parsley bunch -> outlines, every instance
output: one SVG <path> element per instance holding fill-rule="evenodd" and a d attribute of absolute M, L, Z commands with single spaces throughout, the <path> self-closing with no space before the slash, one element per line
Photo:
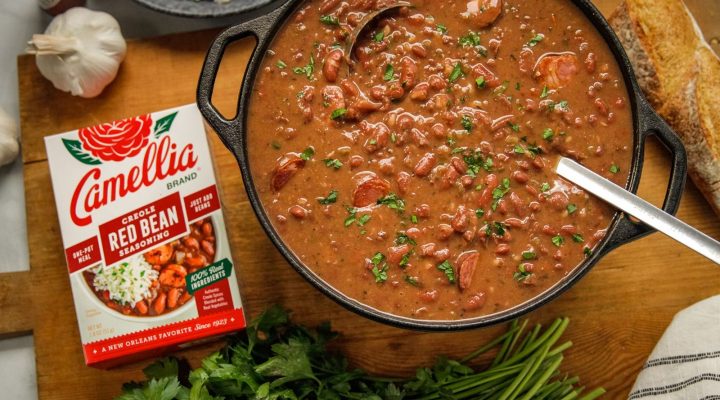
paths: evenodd
<path fill-rule="evenodd" d="M 336 336 L 327 323 L 314 330 L 291 324 L 287 313 L 279 307 L 272 307 L 266 311 L 243 332 L 231 337 L 228 345 L 204 359 L 199 368 L 190 371 L 185 362 L 174 358 L 162 359 L 144 369 L 147 381 L 126 383 L 118 400 L 231 400 L 235 399 L 278 400 L 320 399 L 325 400 L 354 399 L 372 400 L 495 399 L 570 399 L 591 400 L 603 394 L 604 389 L 595 389 L 581 397 L 582 388 L 577 388 L 578 378 L 560 374 L 558 369 L 563 359 L 563 351 L 571 346 L 571 341 L 556 345 L 569 322 L 567 318 L 558 319 L 545 330 L 539 325 L 526 332 L 527 320 L 520 324 L 515 320 L 507 332 L 459 361 L 440 357 L 432 368 L 420 368 L 412 379 L 407 380 L 373 377 L 360 370 L 351 368 L 345 357 L 327 351 L 326 344 Z M 499 347 L 493 362 L 486 368 L 475 370 L 466 364 L 477 356 Z"/>

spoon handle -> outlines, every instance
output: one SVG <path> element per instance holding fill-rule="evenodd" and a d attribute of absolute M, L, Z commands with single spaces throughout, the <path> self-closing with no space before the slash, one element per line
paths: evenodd
<path fill-rule="evenodd" d="M 571 159 L 561 157 L 556 170 L 560 176 L 581 187 L 611 205 L 625 212 L 711 260 L 720 265 L 720 243 L 680 220 L 627 191 Z"/>

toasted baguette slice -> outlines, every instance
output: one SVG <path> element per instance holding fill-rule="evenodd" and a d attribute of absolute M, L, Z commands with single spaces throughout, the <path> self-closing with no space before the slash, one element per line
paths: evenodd
<path fill-rule="evenodd" d="M 625 0 L 614 12 L 610 19 L 610 23 L 618 36 L 632 62 L 636 76 L 651 104 L 661 111 L 665 102 L 684 88 L 694 68 L 694 57 L 696 49 L 702 46 L 703 40 L 696 23 L 682 1 L 678 0 Z"/>
<path fill-rule="evenodd" d="M 720 61 L 705 41 L 697 24 L 681 0 L 625 0 L 614 12 L 610 20 L 633 64 L 639 84 L 652 104 L 680 136 L 687 150 L 689 175 L 716 212 L 720 216 Z"/>

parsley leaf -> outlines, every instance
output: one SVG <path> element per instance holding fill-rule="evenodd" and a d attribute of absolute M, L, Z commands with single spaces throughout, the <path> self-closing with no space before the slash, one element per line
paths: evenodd
<path fill-rule="evenodd" d="M 545 128 L 543 131 L 542 135 L 543 139 L 547 140 L 548 141 L 552 141 L 554 134 L 553 130 L 550 128 Z"/>
<path fill-rule="evenodd" d="M 573 241 L 577 243 L 581 243 L 584 242 L 584 239 L 582 235 L 578 234 L 573 234 L 572 237 Z"/>
<path fill-rule="evenodd" d="M 461 119 L 461 124 L 464 129 L 468 132 L 471 132 L 473 128 L 473 123 L 469 115 L 463 115 Z"/>
<path fill-rule="evenodd" d="M 313 71 L 314 73 L 315 62 L 314 58 L 311 54 L 309 63 L 304 67 L 297 67 L 293 68 L 293 72 L 296 74 L 301 75 L 306 75 L 307 79 L 312 79 Z"/>
<path fill-rule="evenodd" d="M 545 38 L 544 37 L 542 34 L 536 34 L 534 37 L 529 40 L 528 45 L 530 47 L 534 47 Z"/>
<path fill-rule="evenodd" d="M 306 161 L 308 161 L 314 156 L 315 152 L 313 148 L 312 147 L 308 147 L 300 154 L 300 158 Z"/>
<path fill-rule="evenodd" d="M 408 244 L 413 245 L 413 246 L 417 244 L 413 239 L 409 237 L 406 233 L 402 232 L 398 232 L 394 241 L 394 244 L 397 245 Z"/>
<path fill-rule="evenodd" d="M 464 72 L 463 72 L 461 63 L 457 62 L 454 67 L 448 79 L 450 83 L 453 83 L 457 81 L 460 77 L 464 76 Z"/>
<path fill-rule="evenodd" d="M 554 245 L 557 247 L 560 247 L 563 243 L 564 245 L 564 239 L 562 236 L 558 235 L 554 236 L 551 240 L 553 244 Z"/>
<path fill-rule="evenodd" d="M 348 213 L 348 217 L 344 220 L 344 226 L 347 227 L 351 225 L 356 222 L 356 214 L 357 210 L 356 209 L 351 207 L 347 207 L 346 209 Z"/>
<path fill-rule="evenodd" d="M 386 205 L 391 209 L 395 210 L 399 213 L 404 212 L 405 208 L 405 202 L 394 193 L 389 194 L 377 200 L 377 204 L 382 205 Z"/>
<path fill-rule="evenodd" d="M 279 59 L 276 63 L 276 66 L 281 69 L 283 69 L 287 67 L 287 65 L 284 61 L 280 60 Z"/>
<path fill-rule="evenodd" d="M 320 17 L 320 22 L 327 25 L 334 26 L 340 26 L 340 24 L 338 18 L 332 15 L 324 15 Z"/>
<path fill-rule="evenodd" d="M 503 178 L 501 185 L 494 189 L 492 193 L 493 201 L 491 207 L 493 211 L 496 210 L 498 203 L 509 190 L 510 188 L 510 180 L 507 178 Z"/>
<path fill-rule="evenodd" d="M 485 88 L 486 82 L 484 76 L 481 76 L 475 80 L 476 85 L 478 89 L 482 89 Z"/>
<path fill-rule="evenodd" d="M 620 171 L 620 169 L 617 165 L 613 163 L 610 167 L 609 170 L 611 173 L 616 174 Z"/>
<path fill-rule="evenodd" d="M 536 258 L 536 253 L 532 251 L 523 251 L 522 254 L 523 259 L 527 260 L 531 260 Z"/>
<path fill-rule="evenodd" d="M 338 108 L 340 109 L 335 109 L 331 114 L 330 118 L 333 120 L 337 120 L 343 118 L 347 112 L 347 109 L 343 108 Z"/>
<path fill-rule="evenodd" d="M 542 191 L 540 192 L 546 192 L 550 189 L 550 185 L 546 182 L 544 182 L 541 186 L 540 190 Z"/>
<path fill-rule="evenodd" d="M 445 34 L 449 31 L 448 30 L 446 26 L 442 24 L 437 24 L 436 27 L 437 31 L 444 35 Z"/>
<path fill-rule="evenodd" d="M 387 274 L 388 267 L 387 263 L 384 263 L 385 257 L 382 253 L 378 252 L 371 258 L 371 262 L 373 265 L 372 272 L 375 278 L 375 283 L 381 283 L 386 281 L 388 277 Z"/>
<path fill-rule="evenodd" d="M 458 43 L 461 47 L 472 47 L 479 46 L 481 42 L 480 37 L 477 33 L 470 31 L 466 35 L 459 38 Z"/>
<path fill-rule="evenodd" d="M 326 167 L 337 169 L 340 169 L 343 165 L 343 163 L 338 159 L 323 159 L 322 161 L 324 162 Z"/>
<path fill-rule="evenodd" d="M 566 208 L 568 212 L 568 214 L 572 214 L 577 210 L 577 206 L 575 204 L 571 203 L 569 204 L 568 204 Z"/>
<path fill-rule="evenodd" d="M 438 265 L 437 266 L 437 270 L 438 269 L 444 273 L 448 280 L 451 284 L 455 282 L 455 272 L 452 265 L 447 260 L 442 263 Z"/>
<path fill-rule="evenodd" d="M 336 190 L 331 190 L 326 198 L 318 198 L 318 202 L 323 205 L 327 205 L 335 203 L 337 201 L 338 193 Z"/>
<path fill-rule="evenodd" d="M 542 90 L 540 96 L 541 99 L 545 99 L 549 94 L 548 87 L 545 85 Z"/>
<path fill-rule="evenodd" d="M 419 286 L 419 282 L 418 282 L 417 278 L 407 275 L 405 275 L 404 278 L 405 281 L 409 284 L 416 287 Z"/>
<path fill-rule="evenodd" d="M 394 68 L 391 64 L 387 64 L 385 69 L 384 76 L 385 77 L 383 77 L 385 81 L 392 81 L 394 78 Z"/>
<path fill-rule="evenodd" d="M 522 264 L 519 264 L 517 270 L 514 274 L 513 277 L 516 281 L 521 282 L 525 280 L 533 274 L 526 270 L 526 266 L 524 263 L 520 263 Z"/>
<path fill-rule="evenodd" d="M 382 42 L 384 39 L 384 32 L 382 31 L 378 31 L 373 37 L 373 41 L 378 42 Z"/>

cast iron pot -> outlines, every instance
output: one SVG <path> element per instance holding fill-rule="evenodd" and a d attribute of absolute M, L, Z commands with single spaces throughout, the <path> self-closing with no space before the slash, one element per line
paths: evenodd
<path fill-rule="evenodd" d="M 251 173 L 248 159 L 246 118 L 253 86 L 264 56 L 275 36 L 295 10 L 305 0 L 291 0 L 261 16 L 234 26 L 221 33 L 215 40 L 209 50 L 201 73 L 197 95 L 199 109 L 218 134 L 223 142 L 236 157 L 250 202 L 264 230 L 281 253 L 294 269 L 320 291 L 343 306 L 361 315 L 380 322 L 404 328 L 438 331 L 457 330 L 488 326 L 516 318 L 549 302 L 576 283 L 606 254 L 617 247 L 647 235 L 655 230 L 643 225 L 632 222 L 625 214 L 619 212 L 614 215 L 604 240 L 597 245 L 593 255 L 587 258 L 560 282 L 534 298 L 510 309 L 485 316 L 459 320 L 419 320 L 395 315 L 377 310 L 353 299 L 327 284 L 296 257 L 274 228 L 260 201 Z M 606 41 L 621 69 L 629 94 L 633 116 L 634 131 L 632 148 L 633 154 L 631 169 L 625 188 L 633 193 L 637 191 L 643 164 L 644 141 L 654 134 L 672 155 L 671 173 L 663 205 L 664 212 L 676 214 L 686 179 L 686 154 L 682 143 L 671 129 L 654 111 L 644 97 L 635 79 L 629 59 L 608 23 L 597 9 L 587 0 L 572 0 L 575 4 L 594 25 Z M 211 103 L 213 88 L 224 50 L 232 42 L 251 35 L 258 40 L 246 70 L 239 96 L 237 117 L 232 120 L 225 119 Z"/>

